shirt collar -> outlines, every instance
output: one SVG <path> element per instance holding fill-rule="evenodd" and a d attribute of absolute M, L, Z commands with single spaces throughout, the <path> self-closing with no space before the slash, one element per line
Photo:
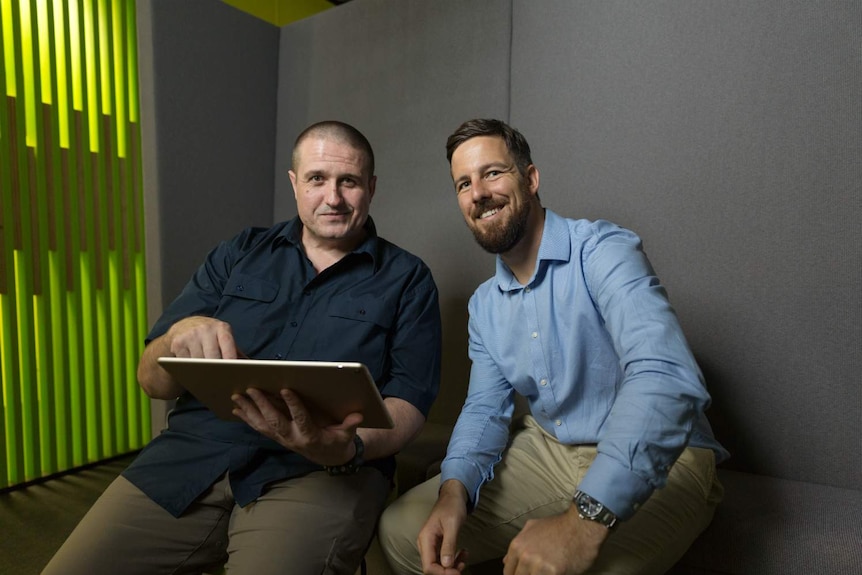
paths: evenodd
<path fill-rule="evenodd" d="M 379 261 L 378 252 L 379 245 L 376 227 L 370 215 L 367 219 L 363 227 L 367 234 L 365 240 L 350 253 L 355 254 L 367 254 L 373 261 L 376 269 Z M 301 242 L 301 236 L 303 225 L 299 217 L 297 216 L 292 219 L 287 221 L 282 224 L 282 228 L 272 246 L 273 250 L 284 243 L 290 244 L 302 249 Z"/>
<path fill-rule="evenodd" d="M 541 280 L 548 262 L 556 261 L 567 262 L 571 259 L 571 238 L 566 220 L 549 209 L 545 209 L 545 221 L 537 258 L 536 268 L 527 285 L 532 285 Z M 517 280 L 499 254 L 496 259 L 496 277 L 498 285 L 501 291 L 513 291 L 524 287 Z"/>

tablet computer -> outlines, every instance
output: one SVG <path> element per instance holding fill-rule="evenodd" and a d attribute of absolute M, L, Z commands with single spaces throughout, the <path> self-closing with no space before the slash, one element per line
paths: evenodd
<path fill-rule="evenodd" d="M 340 422 L 350 413 L 358 412 L 363 414 L 362 428 L 393 428 L 393 422 L 372 377 L 364 364 L 353 362 L 284 361 L 279 360 L 219 359 L 160 357 L 158 361 L 181 385 L 219 417 L 226 420 L 239 421 L 231 412 L 235 406 L 230 397 L 235 393 L 244 393 L 249 388 L 255 388 L 277 396 L 282 388 L 288 388 L 296 392 L 311 411 L 333 422 Z"/>

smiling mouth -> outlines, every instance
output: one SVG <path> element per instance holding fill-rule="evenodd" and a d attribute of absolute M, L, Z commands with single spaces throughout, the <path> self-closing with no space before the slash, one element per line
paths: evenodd
<path fill-rule="evenodd" d="M 491 217 L 495 215 L 500 211 L 500 207 L 494 207 L 496 208 L 489 209 L 483 212 L 479 215 L 479 220 L 483 220 Z"/>

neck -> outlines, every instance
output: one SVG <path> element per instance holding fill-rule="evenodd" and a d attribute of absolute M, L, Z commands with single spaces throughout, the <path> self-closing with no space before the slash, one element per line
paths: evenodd
<path fill-rule="evenodd" d="M 501 257 L 521 285 L 526 285 L 532 276 L 536 263 L 544 226 L 545 214 L 544 208 L 536 202 L 528 217 L 528 221 L 524 236 L 512 249 L 502 254 Z"/>
<path fill-rule="evenodd" d="M 307 237 L 303 232 L 302 243 L 306 256 L 312 264 L 315 270 L 318 274 L 336 263 L 362 243 L 366 236 L 364 231 L 359 238 L 352 239 L 349 241 L 345 239 L 337 239 L 330 240 L 323 238 L 313 238 Z"/>

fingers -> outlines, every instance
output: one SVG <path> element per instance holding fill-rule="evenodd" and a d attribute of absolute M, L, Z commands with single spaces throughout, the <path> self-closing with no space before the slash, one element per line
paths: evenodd
<path fill-rule="evenodd" d="M 428 532 L 424 527 L 417 538 L 417 546 L 420 552 L 420 557 L 423 570 L 423 573 L 432 573 L 433 566 L 438 563 L 437 542 L 440 540 L 437 534 Z"/>
<path fill-rule="evenodd" d="M 291 414 L 294 423 L 302 434 L 308 434 L 312 432 L 314 424 L 307 408 L 298 395 L 288 389 L 282 389 L 280 394 L 283 401 Z"/>
<path fill-rule="evenodd" d="M 417 546 L 419 550 L 423 572 L 427 574 L 452 575 L 462 572 L 466 565 L 467 557 L 467 550 L 456 550 L 458 528 L 444 516 L 433 513 L 420 532 L 417 538 Z"/>
<path fill-rule="evenodd" d="M 312 412 L 297 394 L 289 389 L 281 389 L 281 397 L 288 408 L 296 426 L 303 434 L 309 434 L 316 432 L 319 428 L 324 427 L 336 432 L 341 432 L 352 437 L 357 427 L 361 424 L 363 417 L 360 413 L 350 413 L 340 422 L 333 422 L 329 416 L 325 416 L 320 412 Z"/>
<path fill-rule="evenodd" d="M 453 534 L 444 530 L 442 543 L 440 547 L 440 564 L 445 568 L 454 568 L 457 562 L 458 556 L 461 554 L 457 548 L 457 533 Z"/>
<path fill-rule="evenodd" d="M 169 332 L 171 339 L 170 350 L 176 357 L 188 357 L 236 359 L 239 355 L 230 325 L 222 321 L 206 317 L 193 316 L 179 321 L 170 328 Z"/>
<path fill-rule="evenodd" d="M 285 438 L 292 436 L 290 414 L 285 405 L 284 411 L 277 401 L 273 402 L 265 393 L 253 388 L 247 390 L 246 395 L 234 394 L 231 398 L 238 407 L 232 412 L 257 431 L 274 439 Z"/>

